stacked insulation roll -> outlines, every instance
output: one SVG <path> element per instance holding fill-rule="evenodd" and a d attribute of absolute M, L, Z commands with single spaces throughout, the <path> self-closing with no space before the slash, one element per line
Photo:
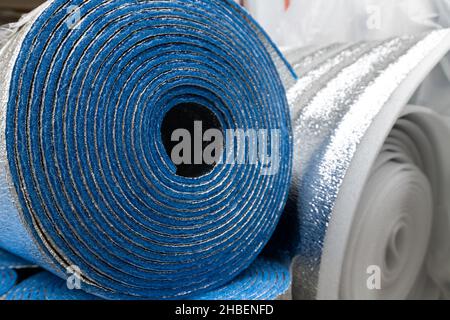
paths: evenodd
<path fill-rule="evenodd" d="M 443 30 L 421 35 L 390 39 L 383 41 L 291 50 L 286 54 L 297 72 L 302 73 L 300 80 L 287 92 L 291 106 L 295 132 L 294 183 L 286 217 L 292 227 L 282 233 L 291 235 L 290 246 L 293 257 L 293 295 L 295 299 L 427 299 L 449 298 L 448 285 L 450 279 L 450 252 L 449 248 L 450 208 L 448 195 L 450 191 L 449 111 L 430 102 L 438 97 L 424 97 L 421 87 L 443 71 L 439 63 L 450 49 L 450 31 Z M 447 91 L 449 83 L 447 78 L 443 83 Z"/>
<path fill-rule="evenodd" d="M 59 275 L 41 272 L 19 283 L 10 256 L 0 266 L 0 295 L 7 299 L 87 299 L 95 297 L 67 291 L 65 279 L 68 266 L 81 269 L 82 290 L 103 298 L 124 299 L 279 299 L 291 296 L 295 299 L 424 299 L 450 298 L 450 236 L 450 150 L 450 110 L 441 97 L 448 97 L 448 83 L 438 87 L 439 94 L 429 94 L 438 77 L 449 81 L 439 64 L 450 48 L 450 31 L 444 30 L 381 41 L 288 50 L 285 54 L 289 64 L 260 27 L 236 3 L 226 0 L 202 0 L 78 1 L 56 0 L 45 4 L 13 26 L 1 41 L 0 59 L 6 67 L 0 71 L 0 163 L 0 246 Z M 280 172 L 265 176 L 262 164 L 250 166 L 222 164 L 185 170 L 174 165 L 164 143 L 167 128 L 175 129 L 184 120 L 201 120 L 222 129 L 280 130 Z M 263 257 L 259 256 L 278 222 L 284 207 L 283 218 Z M 291 275 L 285 262 L 290 255 Z"/>
<path fill-rule="evenodd" d="M 37 264 L 65 279 L 73 266 L 81 270 L 82 289 L 101 297 L 117 299 L 171 299 L 198 296 L 222 287 L 237 277 L 252 264 L 270 238 L 281 215 L 288 192 L 291 174 L 291 124 L 284 86 L 295 78 L 290 68 L 266 35 L 240 7 L 232 1 L 214 0 L 149 0 L 79 1 L 55 0 L 46 3 L 22 19 L 2 41 L 0 81 L 0 247 Z M 224 163 L 180 173 L 164 143 L 167 128 L 175 128 L 184 117 L 186 108 L 192 119 L 213 124 L 224 131 L 242 129 L 276 131 L 279 138 L 278 151 L 284 160 L 275 174 L 263 174 L 266 164 L 243 165 Z M 282 268 L 269 263 L 270 277 L 282 281 L 266 292 L 271 299 L 288 290 L 289 279 Z M 168 117 L 169 112 L 178 108 L 180 113 Z M 257 296 L 256 286 L 247 289 Z M 35 288 L 36 278 L 30 281 Z"/>
<path fill-rule="evenodd" d="M 11 288 L 2 298 L 7 301 L 52 301 L 50 300 L 61 301 L 63 300 L 68 301 L 81 300 L 85 301 L 87 300 L 91 301 L 99 299 L 96 296 L 90 295 L 81 290 L 69 290 L 66 281 L 47 272 L 43 271 L 28 277 Z"/>
<path fill-rule="evenodd" d="M 18 283 L 20 278 L 19 274 L 21 270 L 31 269 L 36 267 L 30 263 L 23 260 L 9 253 L 0 250 L 0 300 L 4 299 L 4 296 L 13 290 Z"/>

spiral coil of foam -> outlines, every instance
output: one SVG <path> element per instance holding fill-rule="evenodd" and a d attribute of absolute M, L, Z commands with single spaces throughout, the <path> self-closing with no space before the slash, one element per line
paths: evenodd
<path fill-rule="evenodd" d="M 214 291 L 210 292 L 198 297 L 192 299 L 201 300 L 286 300 L 291 300 L 290 292 L 291 280 L 290 272 L 285 264 L 267 259 L 258 258 L 252 266 L 227 285 Z"/>
<path fill-rule="evenodd" d="M 20 258 L 2 250 L 0 250 L 0 269 L 17 269 L 32 268 L 36 266 Z"/>
<path fill-rule="evenodd" d="M 235 5 L 226 1 L 121 1 L 120 5 L 107 1 L 88 1 L 81 6 L 82 22 L 72 30 L 63 29 L 68 7 L 79 2 L 54 0 L 18 24 L 2 42 L 1 58 L 8 66 L 0 75 L 6 86 L 1 88 L 3 137 L 0 141 L 2 180 L 0 220 L 5 231 L 0 238 L 0 245 L 64 277 L 65 266 L 82 263 L 87 290 L 103 297 L 117 298 L 274 299 L 286 294 L 290 280 L 284 265 L 259 258 L 244 272 L 268 240 L 284 204 L 290 166 L 290 140 L 285 88 L 294 125 L 294 179 L 284 219 L 272 244 L 277 252 L 287 247 L 293 255 L 293 296 L 297 299 L 425 299 L 449 298 L 449 213 L 450 167 L 448 106 L 438 97 L 446 97 L 447 85 L 438 96 L 427 96 L 416 90 L 434 86 L 439 63 L 450 47 L 449 31 L 348 45 L 336 44 L 321 49 L 293 49 L 285 54 L 300 77 L 299 81 L 260 27 Z M 283 171 L 276 177 L 259 177 L 234 168 L 233 181 L 248 178 L 248 185 L 237 183 L 235 200 L 225 193 L 225 180 L 209 182 L 214 173 L 195 180 L 203 185 L 195 186 L 178 176 L 174 167 L 157 161 L 167 159 L 162 146 L 150 143 L 161 140 L 156 133 L 141 133 L 145 124 L 161 123 L 163 112 L 180 103 L 211 104 L 224 129 L 227 116 L 240 114 L 233 122 L 256 120 L 253 108 L 236 111 L 246 101 L 270 111 L 269 127 L 284 127 Z M 27 296 L 36 299 L 75 297 L 64 289 L 64 281 L 43 272 L 15 286 L 14 270 L 8 269 L 2 279 L 11 299 Z M 166 210 L 151 211 L 157 215 L 149 228 L 145 217 L 133 215 L 149 205 L 141 190 L 150 177 L 137 175 L 130 167 L 130 158 L 144 172 L 148 161 L 158 162 L 151 172 L 158 177 L 169 172 L 174 180 L 156 180 L 158 188 L 150 195 L 160 208 L 172 208 L 179 197 L 195 205 L 181 204 L 173 221 Z M 228 242 L 206 237 L 236 222 L 246 220 L 259 232 L 242 234 L 240 228 Z M 146 112 L 127 108 L 144 99 L 161 102 L 160 116 L 145 117 L 139 125 L 136 120 Z M 144 62 L 156 65 L 155 87 L 168 95 L 157 95 L 139 78 L 127 79 L 136 72 L 141 76 L 150 71 L 142 67 Z M 160 261 L 142 254 L 158 246 L 168 233 L 173 238 Z M 116 212 L 122 205 L 133 228 L 107 216 L 88 215 L 93 212 Z M 372 266 L 381 270 L 381 290 L 368 290 L 367 281 Z M 200 215 L 218 211 L 217 198 L 224 201 L 222 220 Z M 205 243 L 232 250 L 226 256 L 206 251 Z M 121 58 L 135 53 L 131 42 L 136 41 L 145 56 L 127 60 Z M 202 260 L 183 261 L 177 250 L 198 249 L 187 254 Z M 94 185 L 103 199 L 92 199 L 94 194 L 84 187 Z M 122 130 L 129 130 L 131 137 L 117 144 Z M 81 107 L 83 103 L 89 106 L 95 103 L 94 117 Z M 154 273 L 142 268 L 143 261 L 157 267 Z M 150 231 L 150 242 L 133 241 Z M 202 77 L 189 73 L 192 60 Z M 118 251 L 101 250 L 105 240 Z M 221 189 L 225 197 L 212 196 L 208 191 Z M 76 198 L 88 199 L 91 204 L 65 201 Z M 187 239 L 180 226 L 191 236 L 198 236 L 197 243 Z M 236 106 L 225 115 L 220 106 Z M 261 204 L 262 212 L 251 211 L 256 202 Z M 136 11 L 149 19 L 133 20 Z M 144 152 L 146 144 L 151 145 L 150 160 Z M 107 109 L 115 103 L 127 111 Z M 40 289 L 48 288 L 51 295 L 41 296 Z M 133 233 L 130 239 L 113 232 Z M 43 105 L 38 104 L 39 91 L 43 91 Z M 114 130 L 110 141 L 106 135 L 108 127 Z M 198 212 L 202 199 L 208 208 Z M 199 214 L 190 222 L 186 213 Z M 225 94 L 211 94 L 211 86 Z M 233 204 L 249 194 L 255 197 Z M 61 115 L 50 107 L 63 107 Z M 91 241 L 79 236 L 87 231 Z M 144 31 L 146 26 L 156 26 L 155 30 Z M 114 73 L 116 61 L 122 71 Z M 143 41 L 150 34 L 155 42 Z M 122 127 L 114 122 L 122 116 Z M 116 26 L 105 20 L 123 22 Z M 109 59 L 100 60 L 106 50 Z M 85 268 L 84 259 L 94 266 Z M 170 79 L 178 86 L 172 90 Z M 229 71 L 236 79 L 226 78 Z M 169 70 L 176 70 L 173 80 Z M 130 252 L 137 254 L 127 261 Z M 108 88 L 110 78 L 116 81 Z"/>
<path fill-rule="evenodd" d="M 282 223 L 282 234 L 290 234 L 289 248 L 293 256 L 293 299 L 427 299 L 448 298 L 450 244 L 448 236 L 450 216 L 448 195 L 450 191 L 450 155 L 448 151 L 450 131 L 449 110 L 432 103 L 434 97 L 423 98 L 419 88 L 429 82 L 440 69 L 439 63 L 450 49 L 450 31 L 440 30 L 423 35 L 404 37 L 375 42 L 362 42 L 350 45 L 338 44 L 322 48 L 292 49 L 285 54 L 301 77 L 298 82 L 288 90 L 288 94 L 294 125 L 294 182 L 285 218 L 289 223 Z M 379 275 L 379 283 L 369 281 L 372 274 Z M 420 105 L 407 105 L 419 101 Z M 448 79 L 444 88 L 448 88 Z"/>
<path fill-rule="evenodd" d="M 55 0 L 46 3 L 21 20 L 1 42 L 0 135 L 0 246 L 65 278 L 67 267 L 76 266 L 81 270 L 83 289 L 105 298 L 179 298 L 202 294 L 225 285 L 250 266 L 269 239 L 281 214 L 287 196 L 291 170 L 291 127 L 285 88 L 295 77 L 290 67 L 262 30 L 232 1 L 205 0 L 79 1 Z M 179 176 L 165 149 L 161 137 L 161 123 L 169 110 L 180 105 L 205 106 L 224 129 L 280 130 L 280 151 L 283 161 L 276 175 L 261 175 L 262 165 L 244 166 L 217 164 L 209 173 L 194 177 Z M 73 21 L 74 6 L 80 20 Z"/>
<path fill-rule="evenodd" d="M 222 287 L 197 296 L 189 297 L 190 300 L 285 300 L 290 299 L 291 276 L 289 270 L 285 264 L 263 258 L 259 258 L 245 271 L 229 283 Z M 66 280 L 60 278 L 48 272 L 35 269 L 28 275 L 22 276 L 20 282 L 17 274 L 14 270 L 18 267 L 23 268 L 26 266 L 15 263 L 1 271 L 0 292 L 0 300 L 77 300 L 97 300 L 98 297 L 88 294 L 77 288 L 77 278 L 73 277 Z M 5 260 L 2 265 L 7 265 Z"/>

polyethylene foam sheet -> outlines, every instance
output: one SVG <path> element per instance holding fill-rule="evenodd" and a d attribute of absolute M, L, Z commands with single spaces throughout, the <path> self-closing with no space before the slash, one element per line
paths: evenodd
<path fill-rule="evenodd" d="M 83 290 L 104 298 L 129 298 L 172 299 L 198 296 L 224 286 L 246 270 L 255 260 L 271 236 L 282 212 L 289 189 L 292 163 L 292 139 L 290 113 L 284 89 L 296 79 L 293 71 L 260 27 L 233 1 L 206 0 L 78 1 L 57 0 L 48 2 L 9 28 L 1 42 L 0 105 L 0 247 L 41 266 L 64 279 L 69 266 L 80 269 Z M 266 164 L 244 165 L 218 163 L 210 170 L 197 176 L 180 176 L 163 143 L 164 122 L 169 111 L 180 106 L 197 106 L 208 110 L 197 114 L 197 120 L 215 120 L 223 130 L 252 129 L 278 132 L 279 154 L 283 160 L 275 174 L 263 174 Z"/>
<path fill-rule="evenodd" d="M 294 279 L 293 293 L 294 299 L 426 299 L 449 298 L 450 224 L 450 161 L 449 144 L 450 130 L 449 109 L 436 106 L 439 96 L 424 93 L 424 84 L 435 78 L 435 72 L 442 73 L 440 62 L 450 49 L 450 35 L 448 30 L 441 30 L 422 35 L 346 45 L 333 45 L 313 50 L 290 50 L 286 55 L 300 76 L 298 81 L 287 93 L 294 125 L 294 181 L 281 234 L 290 236 L 289 248 L 294 258 L 292 269 Z M 449 90 L 450 78 L 440 84 Z"/>

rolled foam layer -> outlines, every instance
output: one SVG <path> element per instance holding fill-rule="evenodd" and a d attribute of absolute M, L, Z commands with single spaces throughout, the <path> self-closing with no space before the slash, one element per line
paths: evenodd
<path fill-rule="evenodd" d="M 284 207 L 291 175 L 291 124 L 284 87 L 296 77 L 276 48 L 248 14 L 232 1 L 207 0 L 79 1 L 55 0 L 47 3 L 14 25 L 1 50 L 0 135 L 0 246 L 65 278 L 67 267 L 79 267 L 84 290 L 106 298 L 181 298 L 201 294 L 223 286 L 251 265 L 271 236 Z M 180 175 L 165 147 L 164 136 L 172 134 L 162 125 L 166 121 L 173 127 L 178 123 L 166 115 L 179 107 L 191 108 L 197 120 L 217 124 L 223 131 L 242 129 L 277 131 L 280 143 L 277 153 L 283 160 L 275 174 L 263 175 L 265 164 L 243 165 L 217 163 L 196 174 Z M 175 119 L 184 119 L 180 112 Z"/>

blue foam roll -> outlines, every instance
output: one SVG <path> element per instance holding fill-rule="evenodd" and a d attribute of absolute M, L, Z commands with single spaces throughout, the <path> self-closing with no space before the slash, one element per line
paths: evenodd
<path fill-rule="evenodd" d="M 208 292 L 231 281 L 253 262 L 272 235 L 286 201 L 291 176 L 292 156 L 291 125 L 284 85 L 294 77 L 290 68 L 260 27 L 234 1 L 216 0 L 153 0 L 77 1 L 57 0 L 49 2 L 32 14 L 8 44 L 2 58 L 9 67 L 0 76 L 6 82 L 1 99 L 6 114 L 0 134 L 0 161 L 4 174 L 0 176 L 0 246 L 65 278 L 67 266 L 76 266 L 80 269 L 84 290 L 106 298 L 183 298 Z M 223 129 L 279 130 L 281 165 L 275 175 L 262 175 L 263 165 L 217 165 L 207 174 L 192 179 L 178 175 L 163 145 L 161 130 L 163 120 L 168 111 L 180 104 L 202 105 L 215 115 Z M 81 20 L 70 26 L 74 4 Z"/>
<path fill-rule="evenodd" d="M 289 299 L 289 293 L 291 285 L 291 277 L 289 269 L 286 265 L 276 261 L 267 260 L 263 258 L 259 258 L 246 270 L 229 284 L 223 287 L 194 298 L 192 300 L 267 300 L 265 301 L 284 299 Z"/>
<path fill-rule="evenodd" d="M 199 296 L 191 297 L 190 300 L 273 300 L 281 298 L 288 293 L 291 285 L 291 279 L 288 267 L 284 264 L 262 258 L 259 258 L 246 270 L 230 283 L 220 288 Z M 11 288 L 14 282 L 8 286 L 8 293 L 4 297 L 5 300 L 92 300 L 98 299 L 96 296 L 90 295 L 80 290 L 69 290 L 66 281 L 47 272 L 40 272 L 17 285 Z"/>
<path fill-rule="evenodd" d="M 17 275 L 15 271 L 11 269 L 4 269 L 0 270 L 0 299 L 14 286 L 17 280 Z"/>
<path fill-rule="evenodd" d="M 12 269 L 17 268 L 22 268 L 30 265 L 23 260 L 8 253 L 0 250 L 0 301 L 6 293 L 16 284 L 18 276 L 17 273 Z"/>
<path fill-rule="evenodd" d="M 30 268 L 35 267 L 33 264 L 26 261 L 18 257 L 6 252 L 2 250 L 0 250 L 0 270 L 9 269 L 17 269 Z"/>

